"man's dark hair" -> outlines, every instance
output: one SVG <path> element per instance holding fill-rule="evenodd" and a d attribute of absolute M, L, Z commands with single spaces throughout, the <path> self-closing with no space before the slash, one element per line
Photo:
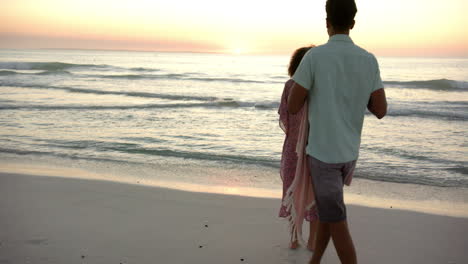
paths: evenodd
<path fill-rule="evenodd" d="M 357 8 L 354 0 L 327 0 L 326 5 L 327 21 L 332 25 L 335 30 L 340 31 L 344 31 L 349 30 L 353 22 L 355 16 L 357 12 Z"/>
<path fill-rule="evenodd" d="M 297 69 L 302 59 L 307 52 L 309 50 L 315 46 L 311 46 L 307 47 L 302 47 L 296 50 L 295 51 L 291 57 L 288 69 L 288 73 L 290 77 L 292 77 Z"/>

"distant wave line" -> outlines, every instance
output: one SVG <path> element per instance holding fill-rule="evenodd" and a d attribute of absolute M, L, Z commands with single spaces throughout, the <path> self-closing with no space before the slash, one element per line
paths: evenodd
<path fill-rule="evenodd" d="M 460 81 L 445 79 L 435 79 L 437 80 L 414 81 L 384 81 L 383 83 L 386 85 L 396 86 L 401 87 L 415 89 L 429 89 L 433 90 L 456 91 L 464 91 L 462 92 L 468 91 L 468 81 Z"/>
<path fill-rule="evenodd" d="M 156 79 L 179 80 L 197 81 L 206 82 L 219 82 L 242 83 L 283 83 L 281 82 L 275 82 L 252 80 L 248 79 L 234 78 L 212 77 L 193 77 L 189 74 L 167 73 L 169 74 L 102 74 L 75 74 L 68 71 L 62 70 L 50 70 L 34 73 L 29 73 L 19 72 L 7 70 L 0 70 L 0 76 L 17 75 L 73 75 L 77 77 L 85 77 L 109 79 L 120 79 L 135 80 L 150 79 L 158 80 Z"/>
<path fill-rule="evenodd" d="M 109 75 L 81 75 L 84 76 L 100 78 L 121 79 L 128 79 L 132 80 L 143 79 L 158 79 L 181 80 L 198 81 L 209 82 L 219 82 L 242 83 L 267 83 L 267 81 L 261 81 L 245 79 L 233 78 L 211 77 L 190 77 L 190 75 L 184 74 L 179 74 L 174 73 L 170 74 L 141 74 Z"/>
<path fill-rule="evenodd" d="M 2 70 L 0 72 L 0 76 L 14 75 L 19 74 L 21 74 L 15 71 L 3 70 Z"/>
<path fill-rule="evenodd" d="M 54 62 L 0 62 L 0 69 L 19 70 L 38 70 L 53 71 L 64 70 L 72 68 L 117 68 L 111 65 L 101 64 L 76 64 L 72 63 Z"/>
<path fill-rule="evenodd" d="M 10 83 L 0 83 L 0 87 L 14 87 L 18 88 L 39 89 L 45 89 L 62 90 L 74 93 L 96 94 L 101 95 L 121 95 L 134 97 L 153 98 L 165 99 L 176 100 L 189 100 L 208 101 L 212 101 L 218 98 L 209 96 L 174 95 L 157 93 L 141 92 L 134 92 L 112 91 L 99 90 L 93 89 L 77 88 L 57 86 L 34 85 L 30 85 Z"/>
<path fill-rule="evenodd" d="M 23 74 L 43 75 L 56 74 L 73 74 L 65 70 L 75 68 L 106 69 L 123 70 L 141 72 L 156 72 L 161 70 L 156 68 L 134 67 L 127 68 L 123 67 L 104 64 L 81 64 L 58 62 L 0 62 L 0 76 Z M 273 76 L 268 80 L 255 80 L 238 78 L 218 77 L 195 77 L 191 74 L 185 73 L 170 73 L 166 74 L 147 74 L 97 75 L 76 75 L 78 76 L 119 79 L 159 79 L 163 78 L 211 82 L 216 81 L 221 82 L 244 83 L 283 83 L 280 81 L 272 81 L 276 79 L 283 78 L 282 76 Z M 426 89 L 452 91 L 468 91 L 468 81 L 458 81 L 443 78 L 443 79 L 408 81 L 384 81 L 384 85 L 403 87 L 413 89 Z M 24 73 L 11 70 L 41 70 L 44 72 L 36 73 Z"/>
<path fill-rule="evenodd" d="M 109 79 L 127 79 L 131 80 L 144 79 L 169 79 L 211 82 L 253 83 L 281 83 L 283 82 L 256 80 L 224 77 L 201 77 L 193 76 L 194 73 L 178 73 L 156 74 L 85 74 L 74 74 L 65 70 L 76 68 L 83 68 L 103 70 L 103 69 L 114 70 L 122 70 L 138 72 L 157 72 L 162 70 L 156 68 L 134 67 L 127 68 L 123 67 L 104 64 L 78 64 L 58 62 L 0 62 L 0 76 L 15 75 L 41 75 L 72 74 L 78 77 L 111 78 Z M 36 73 L 30 73 L 11 71 L 13 70 L 42 70 L 42 72 Z"/>
<path fill-rule="evenodd" d="M 415 117 L 435 119 L 439 119 L 441 118 L 449 120 L 468 121 L 468 117 L 467 112 L 463 111 L 451 112 L 443 112 L 438 109 L 434 109 L 434 111 L 429 111 L 414 109 L 403 109 L 393 108 L 388 111 L 387 116 L 402 117 Z M 369 112 L 366 113 L 370 114 Z"/>
<path fill-rule="evenodd" d="M 205 152 L 193 152 L 179 151 L 161 148 L 152 148 L 152 149 L 140 147 L 129 147 L 125 148 L 114 146 L 110 144 L 107 146 L 100 144 L 98 150 L 102 152 L 110 151 L 114 151 L 132 154 L 140 154 L 154 156 L 171 157 L 187 159 L 216 161 L 227 162 L 231 162 L 245 164 L 260 165 L 275 168 L 279 168 L 279 160 L 271 159 L 264 159 L 257 157 L 252 157 L 240 155 L 224 154 L 213 154 Z M 50 151 L 23 150 L 0 148 L 0 153 L 7 153 L 21 155 L 47 155 L 61 157 L 66 157 L 76 159 L 81 159 L 102 160 L 100 159 L 68 154 Z M 120 160 L 106 159 L 102 159 L 106 161 L 118 161 Z M 60 148 L 60 147 L 56 145 L 54 146 Z"/>
<path fill-rule="evenodd" d="M 26 109 L 49 110 L 86 109 L 94 110 L 119 109 L 126 109 L 165 108 L 177 108 L 206 107 L 210 108 L 215 107 L 229 107 L 233 108 L 252 107 L 261 110 L 277 109 L 279 106 L 279 101 L 262 101 L 258 102 L 238 101 L 231 99 L 220 98 L 208 96 L 184 95 L 177 95 L 143 92 L 134 92 L 110 91 L 54 86 L 22 85 L 10 84 L 0 84 L 0 86 L 9 87 L 40 89 L 51 89 L 62 90 L 74 93 L 79 93 L 105 95 L 121 95 L 134 97 L 153 98 L 182 101 L 200 101 L 200 103 L 180 103 L 133 105 L 112 105 L 108 106 L 70 105 L 28 105 L 6 105 L 0 106 L 0 110 L 17 110 Z M 466 102 L 461 101 L 455 102 L 444 102 L 453 104 L 455 108 L 449 106 L 448 111 L 441 111 L 440 107 L 431 111 L 415 109 L 395 108 L 389 110 L 388 116 L 415 117 L 438 119 L 442 118 L 450 120 L 455 120 L 468 121 L 468 115 L 465 114 Z M 431 102 L 432 105 L 437 102 Z M 450 110 L 456 110 L 451 113 Z"/>
<path fill-rule="evenodd" d="M 79 75 L 82 76 L 99 78 L 120 79 L 127 79 L 131 80 L 146 79 L 158 79 L 181 80 L 198 81 L 209 82 L 219 82 L 242 83 L 268 83 L 268 81 L 262 81 L 246 79 L 237 78 L 215 77 L 192 77 L 192 75 L 188 73 L 181 73 L 183 74 L 175 73 L 170 73 L 166 74 L 125 74 L 119 75 L 121 74 L 101 75 Z"/>
<path fill-rule="evenodd" d="M 464 179 L 454 179 L 423 177 L 407 177 L 407 175 L 396 173 L 390 173 L 382 172 L 385 170 L 381 170 L 373 168 L 371 170 L 365 169 L 361 167 L 359 171 L 355 175 L 356 178 L 360 178 L 372 180 L 376 181 L 387 182 L 411 184 L 423 185 L 443 187 L 468 187 L 468 180 Z M 457 171 L 461 168 L 445 168 L 441 170 L 452 171 Z"/>
<path fill-rule="evenodd" d="M 413 153 L 410 151 L 402 149 L 390 148 L 363 145 L 363 151 L 374 152 L 374 153 L 390 155 L 406 159 L 413 160 L 425 161 L 434 164 L 440 164 L 441 166 L 445 166 L 448 164 L 456 164 L 457 168 L 467 168 L 468 162 L 464 162 L 449 160 L 438 158 L 432 158 L 424 155 Z M 459 172 L 463 174 L 468 175 L 467 170 L 459 170 Z M 450 169 L 453 170 L 453 168 Z"/>
<path fill-rule="evenodd" d="M 135 97 L 152 98 L 186 101 L 201 101 L 209 103 L 179 104 L 172 104 L 176 107 L 189 107 L 206 106 L 210 107 L 214 106 L 229 107 L 254 107 L 260 109 L 271 109 L 279 107 L 279 102 L 275 101 L 253 102 L 241 102 L 233 100 L 229 98 L 220 98 L 208 96 L 182 95 L 175 95 L 155 93 L 139 92 L 131 92 L 109 91 L 98 90 L 55 86 L 22 85 L 10 84 L 0 84 L 0 87 L 12 87 L 21 88 L 62 90 L 75 93 L 80 93 L 104 95 L 122 95 Z M 171 104 L 150 104 L 149 107 L 138 106 L 90 106 L 94 109 L 109 109 L 113 108 L 117 109 L 121 108 L 122 109 L 139 108 L 137 107 L 146 108 L 155 108 L 159 106 L 166 108 Z M 0 107 L 0 109 L 16 109 L 29 108 L 44 109 L 45 105 L 40 105 L 36 106 L 8 106 Z M 81 109 L 84 109 L 88 106 L 51 106 L 60 109 L 66 109 L 66 107 L 73 107 Z"/>
<path fill-rule="evenodd" d="M 240 103 L 235 101 L 225 100 L 216 101 L 201 103 L 179 103 L 157 104 L 126 105 L 111 105 L 107 106 L 99 105 L 14 105 L 0 106 L 0 110 L 117 110 L 140 109 L 186 108 L 225 108 L 223 107 L 232 108 L 245 108 L 268 109 L 277 108 L 274 102 L 269 105 L 266 103 L 262 104 L 258 104 L 253 102 L 244 102 Z"/>
<path fill-rule="evenodd" d="M 410 110 L 408 111 L 395 111 L 387 113 L 388 118 L 389 117 L 414 117 L 430 119 L 437 120 L 441 120 L 441 119 L 445 120 L 462 121 L 468 121 L 468 117 L 465 115 L 448 113 L 428 112 Z M 372 115 L 369 111 L 365 113 L 369 116 Z"/>
<path fill-rule="evenodd" d="M 136 67 L 131 67 L 129 68 L 111 65 L 105 64 L 81 64 L 58 62 L 0 62 L 0 69 L 15 70 L 35 70 L 54 71 L 58 71 L 70 69 L 75 68 L 80 68 L 103 69 L 109 69 L 128 70 L 142 72 L 150 72 L 159 71 L 161 70 L 156 68 Z"/>
<path fill-rule="evenodd" d="M 254 108 L 258 110 L 266 110 L 277 109 L 280 103 L 276 102 L 240 102 L 233 100 L 225 100 L 221 99 L 208 102 L 192 103 L 178 103 L 156 104 L 124 105 L 109 105 L 105 106 L 101 105 L 6 105 L 0 106 L 0 110 L 37 110 L 41 111 L 56 110 L 93 110 L 97 111 L 102 110 L 117 110 L 140 109 L 166 109 L 189 108 Z M 411 117 L 426 118 L 438 120 L 445 120 L 468 121 L 468 115 L 461 113 L 430 111 L 407 109 L 398 109 L 396 110 L 390 110 L 387 116 L 398 117 Z M 372 115 L 367 111 L 367 116 Z"/>
<path fill-rule="evenodd" d="M 178 108 L 203 107 L 210 106 L 209 104 L 197 103 L 192 104 L 188 103 L 189 104 L 154 104 L 132 105 L 112 105 L 108 106 L 96 105 L 41 105 L 19 106 L 0 106 L 0 110 L 116 110 L 139 109 L 164 108 Z"/>
<path fill-rule="evenodd" d="M 0 76 L 17 75 L 73 75 L 71 72 L 63 70 L 44 71 L 32 73 L 28 73 L 20 72 L 5 70 L 0 70 Z"/>

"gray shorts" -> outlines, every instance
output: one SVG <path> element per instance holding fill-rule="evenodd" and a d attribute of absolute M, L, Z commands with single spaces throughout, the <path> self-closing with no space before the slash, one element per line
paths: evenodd
<path fill-rule="evenodd" d="M 332 164 L 323 162 L 310 156 L 307 156 L 314 189 L 316 205 L 317 205 L 319 220 L 322 222 L 338 222 L 346 219 L 346 209 L 343 198 L 343 186 L 345 177 L 352 173 L 356 165 L 356 161 Z"/>

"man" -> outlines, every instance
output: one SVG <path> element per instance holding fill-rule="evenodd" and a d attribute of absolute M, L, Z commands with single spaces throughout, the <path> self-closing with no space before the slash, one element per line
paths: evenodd
<path fill-rule="evenodd" d="M 356 254 L 346 219 L 346 210 L 343 199 L 343 186 L 344 178 L 353 172 L 358 155 L 364 116 L 366 108 L 378 118 L 382 118 L 386 115 L 387 105 L 386 98 L 381 79 L 378 64 L 374 56 L 353 43 L 348 34 L 355 24 L 354 17 L 357 11 L 354 0 L 327 0 L 326 7 L 327 18 L 326 20 L 327 30 L 330 37 L 328 43 L 311 49 L 305 56 L 293 77 L 295 83 L 288 101 L 288 111 L 294 114 L 301 108 L 305 100 L 309 99 L 309 122 L 310 126 L 308 140 L 307 151 L 311 174 L 319 216 L 319 226 L 317 234 L 316 248 L 310 263 L 315 264 L 319 263 L 331 237 L 339 257 L 342 263 L 357 263 Z"/>

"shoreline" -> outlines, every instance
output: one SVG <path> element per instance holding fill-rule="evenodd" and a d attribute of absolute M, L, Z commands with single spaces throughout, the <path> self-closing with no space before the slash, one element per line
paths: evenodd
<path fill-rule="evenodd" d="M 0 224 L 6 228 L 0 229 L 0 263 L 84 263 L 266 263 L 306 263 L 312 254 L 303 247 L 298 250 L 288 250 L 288 234 L 286 221 L 277 217 L 280 199 L 249 197 L 180 191 L 157 187 L 136 185 L 97 180 L 0 173 Z M 396 209 L 379 209 L 348 204 L 348 219 L 357 250 L 359 263 L 463 263 L 467 256 L 465 246 L 468 242 L 468 219 L 420 213 Z M 322 263 L 339 263 L 331 242 Z"/>
<path fill-rule="evenodd" d="M 163 166 L 157 163 L 154 168 L 147 170 L 138 166 L 117 166 L 112 169 L 109 165 L 86 163 L 79 163 L 69 167 L 64 167 L 69 163 L 44 164 L 44 161 L 37 163 L 28 163 L 21 160 L 17 163 L 11 161 L 7 162 L 0 160 L 0 173 L 8 173 L 32 175 L 40 176 L 105 181 L 141 186 L 158 187 L 182 191 L 228 195 L 233 195 L 256 198 L 263 198 L 280 199 L 282 194 L 280 179 L 275 170 L 255 170 L 246 167 L 240 169 L 232 168 L 228 170 L 232 181 L 220 181 L 217 176 L 227 172 L 208 166 L 204 167 L 191 164 L 175 168 L 171 165 Z M 468 218 L 468 188 L 441 187 L 422 185 L 386 182 L 355 178 L 350 186 L 345 186 L 345 203 L 383 209 L 392 208 L 439 215 Z M 255 175 L 252 181 L 242 185 L 240 181 L 247 175 Z M 206 175 L 212 175 L 210 183 L 205 180 Z M 268 184 L 264 184 L 267 179 L 277 180 Z"/>
<path fill-rule="evenodd" d="M 281 181 L 267 185 L 263 185 L 253 182 L 243 186 L 235 180 L 231 182 L 213 181 L 209 183 L 197 181 L 191 181 L 190 177 L 177 177 L 181 175 L 193 175 L 195 179 L 197 174 L 220 174 L 225 172 L 208 167 L 194 167 L 190 165 L 185 168 L 169 169 L 155 165 L 156 169 L 150 170 L 151 175 L 140 168 L 132 167 L 118 167 L 112 170 L 107 165 L 103 168 L 91 167 L 81 163 L 76 166 L 65 168 L 62 163 L 53 165 L 40 163 L 35 164 L 7 162 L 0 160 L 0 173 L 7 173 L 33 175 L 40 176 L 104 181 L 142 186 L 165 188 L 178 191 L 226 195 L 233 195 L 245 197 L 258 198 L 280 199 L 282 194 Z M 345 203 L 349 204 L 382 209 L 398 209 L 437 215 L 468 218 L 468 188 L 441 187 L 422 185 L 386 182 L 355 178 L 350 186 L 345 186 Z M 276 177 L 276 171 L 263 171 L 264 175 L 260 175 L 259 178 Z M 259 171 L 246 169 L 240 173 L 247 174 L 259 173 Z M 133 169 L 138 176 L 128 175 Z"/>

